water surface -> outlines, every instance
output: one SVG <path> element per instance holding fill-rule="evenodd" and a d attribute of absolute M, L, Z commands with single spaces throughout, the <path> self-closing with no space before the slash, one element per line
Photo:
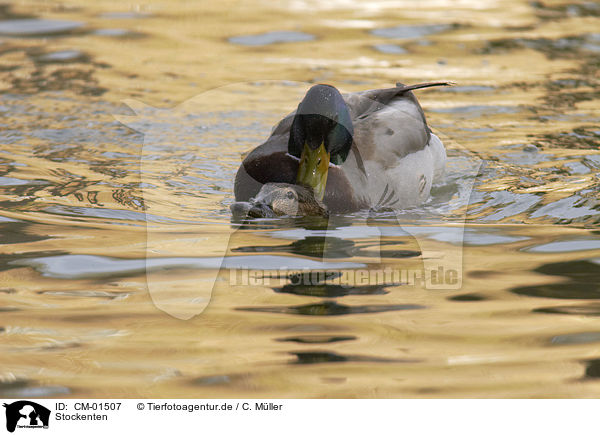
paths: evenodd
<path fill-rule="evenodd" d="M 599 393 L 600 329 L 600 176 L 600 98 L 598 83 L 600 12 L 590 3 L 503 1 L 502 7 L 463 1 L 459 10 L 436 2 L 338 2 L 294 1 L 275 6 L 270 2 L 157 3 L 139 8 L 105 0 L 75 7 L 30 1 L 0 8 L 0 396 L 12 397 L 597 397 Z M 244 153 L 266 139 L 273 124 L 294 108 L 311 83 L 327 82 L 347 91 L 442 79 L 457 82 L 455 88 L 422 90 L 418 95 L 433 130 L 443 138 L 449 157 L 446 176 L 424 206 L 393 214 L 339 216 L 325 224 L 309 220 L 264 220 L 247 224 L 231 222 L 232 181 Z M 440 254 L 461 267 L 460 285 L 434 289 L 415 276 L 386 276 L 383 270 L 423 272 Z M 383 277 L 378 283 L 357 280 L 359 269 Z"/>

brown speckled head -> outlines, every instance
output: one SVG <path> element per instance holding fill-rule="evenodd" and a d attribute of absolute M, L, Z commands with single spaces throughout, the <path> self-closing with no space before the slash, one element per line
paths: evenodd
<path fill-rule="evenodd" d="M 250 202 L 252 206 L 249 213 L 250 216 L 257 214 L 261 217 L 280 216 L 327 216 L 328 213 L 323 204 L 315 198 L 311 190 L 302 186 L 284 183 L 267 183 L 261 189 L 257 195 Z"/>

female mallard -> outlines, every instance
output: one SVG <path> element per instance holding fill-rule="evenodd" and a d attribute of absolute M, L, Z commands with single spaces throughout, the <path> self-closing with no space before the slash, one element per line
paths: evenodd
<path fill-rule="evenodd" d="M 303 186 L 285 183 L 275 183 L 271 182 L 264 185 L 258 193 L 248 202 L 236 202 L 230 206 L 233 215 L 236 217 L 264 217 L 266 218 L 280 216 L 321 216 L 326 217 L 330 214 L 326 208 L 313 194 L 312 190 Z"/>
<path fill-rule="evenodd" d="M 451 84 L 447 82 L 433 82 L 408 86 L 398 83 L 395 88 L 379 89 L 341 95 L 334 86 L 319 84 L 310 88 L 296 110 L 279 122 L 266 142 L 256 148 L 245 157 L 236 175 L 234 189 L 236 201 L 248 201 L 255 197 L 266 183 L 285 183 L 302 185 L 312 189 L 315 198 L 323 203 L 330 212 L 340 213 L 372 208 L 386 208 L 399 209 L 420 204 L 428 197 L 433 181 L 443 173 L 446 156 L 443 144 L 430 130 L 421 107 L 411 91 L 415 89 Z"/>

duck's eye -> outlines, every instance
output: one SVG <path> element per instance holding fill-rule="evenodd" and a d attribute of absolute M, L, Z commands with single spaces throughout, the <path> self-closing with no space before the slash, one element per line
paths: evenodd
<path fill-rule="evenodd" d="M 321 158 L 319 158 L 317 162 L 317 165 L 320 165 L 321 163 Z"/>
<path fill-rule="evenodd" d="M 292 191 L 288 191 L 286 194 L 286 197 L 289 199 L 294 199 L 295 197 L 293 192 Z"/>

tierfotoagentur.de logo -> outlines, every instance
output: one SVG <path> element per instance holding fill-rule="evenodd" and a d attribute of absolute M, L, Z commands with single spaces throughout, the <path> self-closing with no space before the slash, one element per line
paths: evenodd
<path fill-rule="evenodd" d="M 6 428 L 10 433 L 14 432 L 16 428 L 21 429 L 30 429 L 41 428 L 48 429 L 50 416 L 51 411 L 45 407 L 35 402 L 25 400 L 21 400 L 8 404 L 4 403 L 6 418 Z"/>
<path fill-rule="evenodd" d="M 236 83 L 208 90 L 171 108 L 161 109 L 130 99 L 124 101 L 131 110 L 128 114 L 115 114 L 116 119 L 130 128 L 142 133 L 144 138 L 140 158 L 140 172 L 146 217 L 146 285 L 155 306 L 175 318 L 187 320 L 203 312 L 211 300 L 214 287 L 228 281 L 231 286 L 267 286 L 276 281 L 285 286 L 290 275 L 307 276 L 316 271 L 329 272 L 309 285 L 350 286 L 399 285 L 441 290 L 457 290 L 463 286 L 463 242 L 466 213 L 475 178 L 483 161 L 479 157 L 464 152 L 461 146 L 444 138 L 453 154 L 470 156 L 461 160 L 461 188 L 453 197 L 454 219 L 450 224 L 444 211 L 431 206 L 420 213 L 408 210 L 394 204 L 413 204 L 425 199 L 445 170 L 434 166 L 432 160 L 446 161 L 446 154 L 439 138 L 427 130 L 435 147 L 421 151 L 428 164 L 410 166 L 418 168 L 413 177 L 406 178 L 409 168 L 399 169 L 392 179 L 401 181 L 402 189 L 381 178 L 380 171 L 370 167 L 369 159 L 358 150 L 348 154 L 347 162 L 334 165 L 335 170 L 347 165 L 358 168 L 361 183 L 376 186 L 377 197 L 369 209 L 354 213 L 351 229 L 343 213 L 325 213 L 304 221 L 293 221 L 302 228 L 278 233 L 288 242 L 276 246 L 236 247 L 236 238 L 243 234 L 244 224 L 256 217 L 250 203 L 259 201 L 263 191 L 265 202 L 277 197 L 290 207 L 285 209 L 285 217 L 303 215 L 301 207 L 309 207 L 307 198 L 289 205 L 284 194 L 295 196 L 280 185 L 265 183 L 242 171 L 242 185 L 250 185 L 259 191 L 251 202 L 228 204 L 225 197 L 217 203 L 204 195 L 184 204 L 180 200 L 189 197 L 184 190 L 173 196 L 173 203 L 183 205 L 166 208 L 156 198 L 152 174 L 164 167 L 177 167 L 194 179 L 195 186 L 202 185 L 210 191 L 222 192 L 224 181 L 214 179 L 214 161 L 223 160 L 222 144 L 232 140 L 235 144 L 247 144 L 246 136 L 252 136 L 256 121 L 246 119 L 243 111 L 236 114 L 237 127 L 232 134 L 228 119 L 220 119 L 215 113 L 228 110 L 227 105 L 217 106 L 218 101 L 227 101 L 227 95 L 235 94 L 238 105 L 247 109 L 261 106 L 267 87 L 277 102 L 280 89 L 288 91 L 292 86 L 303 95 L 312 84 L 271 81 L 261 81 L 258 92 L 256 83 Z M 419 126 L 424 122 L 419 111 L 382 103 L 372 95 L 359 93 L 346 97 L 362 108 L 376 105 L 379 110 Z M 231 225 L 225 225 L 205 210 L 218 210 L 229 205 L 233 207 Z M 300 253 L 301 258 L 286 257 L 285 261 L 273 262 L 277 256 L 253 256 L 258 252 L 272 252 Z M 248 152 L 228 156 L 232 173 L 247 158 Z M 400 236 L 413 247 L 391 252 L 388 244 Z M 175 160 L 182 155 L 195 156 L 189 167 L 184 168 Z M 174 140 L 170 131 L 163 128 L 165 124 L 177 125 L 181 140 Z M 302 116 L 321 115 L 318 107 L 305 109 Z M 407 198 L 406 185 L 412 185 L 419 198 Z M 175 280 L 169 270 L 188 269 Z M 298 96 L 293 96 L 281 106 L 292 107 Z M 161 207 L 167 220 L 154 216 Z M 249 145 L 236 145 L 236 150 L 247 150 Z M 370 240 L 369 244 L 351 241 L 352 236 L 357 240 Z M 284 228 L 286 220 L 282 216 L 276 217 Z M 266 211 L 273 204 L 261 204 Z M 361 261 L 341 261 L 344 257 Z M 183 137 L 195 138 L 187 142 Z"/>

